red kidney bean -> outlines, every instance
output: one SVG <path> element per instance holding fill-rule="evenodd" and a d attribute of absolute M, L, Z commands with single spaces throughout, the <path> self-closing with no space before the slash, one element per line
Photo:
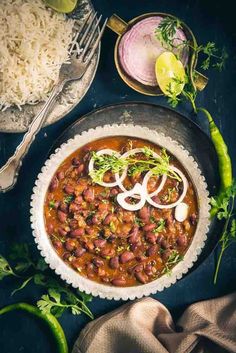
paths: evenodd
<path fill-rule="evenodd" d="M 166 221 L 166 225 L 168 226 L 172 226 L 172 225 L 174 221 L 173 215 L 171 214 L 165 219 Z"/>
<path fill-rule="evenodd" d="M 77 244 L 75 240 L 73 239 L 67 239 L 65 243 L 65 246 L 66 250 L 70 251 L 74 250 Z"/>
<path fill-rule="evenodd" d="M 62 228 L 58 228 L 58 233 L 62 236 L 66 236 L 68 232 L 67 230 L 66 232 L 66 230 Z"/>
<path fill-rule="evenodd" d="M 80 165 L 80 161 L 79 158 L 74 157 L 71 162 L 73 166 L 79 166 Z"/>
<path fill-rule="evenodd" d="M 107 242 L 106 241 L 105 239 L 96 239 L 95 241 L 94 239 L 94 244 L 96 248 L 101 248 L 105 246 Z"/>
<path fill-rule="evenodd" d="M 65 177 L 65 175 L 63 171 L 59 171 L 57 174 L 58 181 L 59 179 L 60 181 L 64 179 Z"/>
<path fill-rule="evenodd" d="M 165 250 L 161 255 L 163 260 L 166 261 L 167 261 L 171 254 L 171 250 Z"/>
<path fill-rule="evenodd" d="M 129 244 L 135 244 L 139 243 L 140 239 L 139 236 L 133 235 L 131 235 L 128 239 Z"/>
<path fill-rule="evenodd" d="M 59 210 L 58 209 L 57 214 L 58 218 L 61 223 L 65 223 L 67 218 L 67 214 Z"/>
<path fill-rule="evenodd" d="M 138 245 L 136 244 L 132 244 L 130 248 L 132 252 L 136 251 L 138 249 Z"/>
<path fill-rule="evenodd" d="M 154 268 L 151 264 L 147 264 L 144 269 L 144 271 L 148 276 L 152 276 L 155 272 L 156 274 L 156 271 L 155 266 Z"/>
<path fill-rule="evenodd" d="M 124 251 L 120 256 L 120 262 L 123 264 L 128 262 L 134 259 L 134 255 L 133 252 L 128 251 Z"/>
<path fill-rule="evenodd" d="M 150 246 L 147 250 L 147 256 L 152 256 L 156 254 L 157 254 L 158 248 L 158 246 L 157 245 L 154 245 Z"/>
<path fill-rule="evenodd" d="M 109 262 L 110 267 L 113 269 L 117 269 L 119 266 L 119 258 L 120 257 L 116 256 L 112 258 L 111 258 Z"/>
<path fill-rule="evenodd" d="M 94 244 L 92 242 L 88 241 L 89 242 L 86 242 L 84 246 L 85 246 L 85 247 L 88 251 L 89 252 L 93 253 L 94 248 Z"/>
<path fill-rule="evenodd" d="M 58 209 L 63 212 L 66 213 L 68 213 L 69 207 L 69 205 L 63 202 L 60 202 Z"/>
<path fill-rule="evenodd" d="M 138 255 L 137 257 L 136 255 L 136 259 L 138 262 L 142 262 L 146 260 L 147 259 L 146 256 L 142 255 Z"/>
<path fill-rule="evenodd" d="M 156 239 L 157 243 L 157 244 L 161 245 L 161 243 L 164 238 L 164 236 L 160 234 L 157 234 L 157 241 Z"/>
<path fill-rule="evenodd" d="M 152 232 L 148 232 L 145 236 L 145 238 L 149 243 L 154 244 L 156 243 L 157 238 L 156 234 Z"/>
<path fill-rule="evenodd" d="M 139 211 L 139 217 L 142 219 L 146 219 L 150 217 L 150 209 L 146 206 L 142 207 Z"/>
<path fill-rule="evenodd" d="M 169 246 L 169 242 L 165 239 L 162 239 L 160 243 L 161 247 L 164 249 L 168 249 L 170 245 Z"/>
<path fill-rule="evenodd" d="M 52 234 L 54 231 L 54 227 L 52 223 L 48 223 L 47 226 L 47 230 L 48 234 Z"/>
<path fill-rule="evenodd" d="M 77 174 L 81 174 L 84 170 L 85 168 L 84 164 L 81 164 L 77 167 L 76 172 L 77 170 Z"/>
<path fill-rule="evenodd" d="M 148 278 L 146 274 L 142 272 L 135 272 L 135 276 L 138 281 L 144 284 L 148 282 Z"/>
<path fill-rule="evenodd" d="M 49 188 L 50 192 L 52 192 L 56 190 L 59 184 L 58 178 L 55 176 L 54 176 L 50 183 Z"/>
<path fill-rule="evenodd" d="M 69 225 L 72 230 L 77 229 L 78 225 L 78 221 L 75 219 L 70 219 L 69 221 Z"/>
<path fill-rule="evenodd" d="M 101 249 L 100 253 L 101 257 L 102 257 L 106 258 L 107 256 L 112 257 L 115 255 L 115 250 L 112 248 L 105 247 Z"/>
<path fill-rule="evenodd" d="M 93 261 L 93 263 L 96 267 L 100 267 L 104 266 L 104 261 L 102 259 L 98 258 L 93 258 L 92 263 Z"/>
<path fill-rule="evenodd" d="M 177 245 L 178 243 L 178 246 L 183 247 L 187 245 L 187 238 L 185 234 L 182 234 L 178 235 L 178 236 L 176 240 Z"/>
<path fill-rule="evenodd" d="M 75 203 L 80 205 L 83 201 L 83 197 L 80 195 L 78 195 L 75 199 L 74 201 Z"/>
<path fill-rule="evenodd" d="M 109 213 L 105 218 L 103 221 L 104 226 L 105 225 L 109 225 L 111 222 L 114 216 L 112 215 L 114 214 Z"/>
<path fill-rule="evenodd" d="M 81 257 L 86 251 L 87 250 L 81 247 L 77 247 L 75 251 L 75 256 L 77 257 Z"/>
<path fill-rule="evenodd" d="M 148 232 L 154 230 L 156 228 L 156 224 L 154 223 L 149 223 L 151 224 L 146 224 L 143 228 L 144 231 Z"/>
<path fill-rule="evenodd" d="M 74 230 L 71 231 L 70 234 L 71 237 L 76 237 L 74 238 L 79 237 L 83 235 L 84 235 L 85 231 L 84 228 L 80 227 L 81 228 L 78 228 Z"/>
<path fill-rule="evenodd" d="M 116 196 L 119 192 L 120 191 L 116 188 L 112 188 L 110 191 L 110 195 L 112 196 Z"/>
<path fill-rule="evenodd" d="M 95 269 L 93 264 L 92 263 L 88 263 L 86 266 L 87 277 L 88 276 L 90 278 L 94 278 L 95 274 L 94 273 L 94 269 Z"/>
<path fill-rule="evenodd" d="M 58 240 L 54 240 L 53 243 L 54 246 L 56 250 L 61 250 L 63 246 L 62 242 Z"/>
<path fill-rule="evenodd" d="M 85 232 L 90 235 L 94 233 L 94 229 L 90 227 L 86 226 L 88 227 L 85 227 Z"/>
<path fill-rule="evenodd" d="M 100 219 L 99 219 L 98 215 L 94 215 L 91 220 L 91 223 L 95 225 L 97 225 L 101 223 Z"/>
<path fill-rule="evenodd" d="M 195 225 L 197 221 L 197 217 L 196 213 L 192 213 L 189 218 L 192 225 Z"/>
<path fill-rule="evenodd" d="M 80 205 L 77 204 L 73 202 L 69 205 L 69 210 L 71 213 L 75 213 L 80 211 Z"/>
<path fill-rule="evenodd" d="M 122 278 L 115 278 L 110 282 L 115 286 L 119 286 L 117 287 L 125 286 L 126 284 L 126 279 Z"/>
<path fill-rule="evenodd" d="M 159 197 L 158 196 L 154 196 L 152 199 L 153 201 L 159 204 L 161 204 L 161 201 Z"/>
<path fill-rule="evenodd" d="M 74 187 L 73 187 L 69 185 L 65 185 L 64 187 L 64 191 L 67 195 L 68 194 L 72 195 L 74 192 Z"/>
<path fill-rule="evenodd" d="M 71 257 L 71 253 L 69 252 L 65 252 L 63 255 L 63 259 L 66 261 L 67 260 Z"/>
<path fill-rule="evenodd" d="M 141 272 L 143 269 L 143 264 L 139 264 L 137 265 L 133 268 L 133 272 Z"/>
<path fill-rule="evenodd" d="M 83 196 L 85 200 L 85 201 L 90 203 L 94 201 L 94 196 L 95 198 L 94 191 L 92 188 L 88 188 L 83 191 Z"/>

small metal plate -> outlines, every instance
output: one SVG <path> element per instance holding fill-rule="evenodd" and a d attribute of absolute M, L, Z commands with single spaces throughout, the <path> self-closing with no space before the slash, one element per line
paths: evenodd
<path fill-rule="evenodd" d="M 52 124 L 64 117 L 67 114 L 79 103 L 86 93 L 90 86 L 94 78 L 97 69 L 100 53 L 100 45 L 95 55 L 82 79 L 70 83 L 64 88 L 62 93 L 58 96 L 52 111 L 48 116 L 44 125 L 45 126 Z M 0 111 L 0 132 L 9 132 L 14 133 L 21 132 L 25 132 L 36 114 L 41 110 L 44 103 L 41 103 L 34 105 L 25 104 L 20 111 L 17 107 L 10 107 L 4 111 Z M 94 11 L 93 7 L 90 0 L 80 0 L 77 8 L 73 13 L 72 18 L 76 18 L 77 21 L 82 23 L 86 15 L 90 10 Z"/>
<path fill-rule="evenodd" d="M 104 107 L 91 112 L 79 119 L 73 124 L 65 130 L 63 134 L 58 138 L 48 154 L 50 154 L 58 147 L 69 139 L 86 130 L 107 124 L 122 123 L 139 125 L 148 127 L 162 133 L 176 141 L 183 146 L 196 161 L 202 173 L 205 177 L 210 195 L 215 195 L 219 186 L 219 182 L 217 158 L 216 152 L 211 140 L 199 127 L 198 125 L 182 115 L 168 108 L 152 104 L 131 102 L 131 103 L 120 104 Z M 216 221 L 212 221 L 205 246 L 197 261 L 190 272 L 197 268 L 214 249 L 221 231 L 221 227 Z"/>

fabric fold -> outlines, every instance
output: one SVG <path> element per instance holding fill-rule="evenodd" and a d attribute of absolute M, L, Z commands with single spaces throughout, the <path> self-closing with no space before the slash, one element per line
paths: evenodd
<path fill-rule="evenodd" d="M 170 313 L 166 307 L 155 299 L 149 298 L 145 298 L 128 303 L 122 306 L 116 310 L 97 319 L 88 324 L 82 331 L 75 344 L 72 353 L 220 353 L 231 352 L 236 353 L 236 293 L 235 293 L 216 299 L 208 300 L 193 304 L 187 308 L 175 325 Z"/>

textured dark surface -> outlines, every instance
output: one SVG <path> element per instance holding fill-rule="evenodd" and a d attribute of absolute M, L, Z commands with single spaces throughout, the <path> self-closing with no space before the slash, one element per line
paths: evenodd
<path fill-rule="evenodd" d="M 225 70 L 222 74 L 212 70 L 208 74 L 210 81 L 205 91 L 199 94 L 198 103 L 209 109 L 217 122 L 228 144 L 234 167 L 236 167 L 235 110 L 236 95 L 235 90 L 236 73 L 234 13 L 232 1 L 192 0 L 147 1 L 141 0 L 121 0 L 116 2 L 108 0 L 94 0 L 95 9 L 108 17 L 115 12 L 126 20 L 146 12 L 157 11 L 168 12 L 180 17 L 190 26 L 199 42 L 214 41 L 220 47 L 225 46 L 230 56 Z M 6 254 L 11 243 L 18 241 L 26 241 L 32 243 L 32 248 L 35 248 L 32 237 L 29 220 L 29 209 L 30 197 L 34 181 L 48 153 L 56 138 L 72 123 L 80 117 L 95 108 L 119 102 L 136 101 L 150 102 L 162 105 L 168 105 L 163 97 L 147 97 L 134 92 L 121 81 L 115 69 L 113 59 L 113 49 L 116 37 L 111 31 L 107 30 L 103 38 L 101 58 L 96 77 L 89 91 L 79 106 L 58 123 L 41 131 L 24 161 L 17 184 L 14 190 L 4 195 L 0 195 L 0 252 Z M 235 275 L 236 267 L 235 247 L 232 246 L 225 255 L 219 276 L 218 284 L 213 286 L 212 279 L 216 258 L 216 252 L 212 253 L 196 270 L 171 287 L 154 296 L 167 306 L 175 317 L 179 316 L 184 308 L 189 304 L 199 300 L 216 297 L 234 291 L 236 287 Z M 0 353 L 13 353 L 22 352 L 26 353 L 49 352 L 54 353 L 55 349 L 50 340 L 47 330 L 38 322 L 21 313 L 13 313 L 0 319 Z M 0 283 L 0 306 L 21 300 L 33 302 L 40 296 L 41 290 L 32 286 L 20 294 L 10 297 L 10 293 L 15 283 L 7 279 Z M 67 314 L 60 320 L 71 345 L 88 320 L 85 316 L 77 317 Z M 0 134 L 0 164 L 4 163 L 20 141 L 23 135 L 14 135 Z M 96 317 L 119 306 L 121 302 L 108 301 L 95 298 L 90 306 Z M 190 106 L 180 105 L 177 110 L 197 122 L 207 133 L 207 124 L 202 115 L 196 118 L 190 111 Z M 199 139 L 199 149 L 205 149 Z"/>

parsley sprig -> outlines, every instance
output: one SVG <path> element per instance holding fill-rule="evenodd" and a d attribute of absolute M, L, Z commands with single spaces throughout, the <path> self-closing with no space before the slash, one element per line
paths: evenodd
<path fill-rule="evenodd" d="M 218 258 L 215 272 L 214 277 L 214 283 L 218 282 L 217 281 L 219 271 L 223 255 L 225 251 L 232 243 L 236 242 L 236 217 L 234 211 L 235 207 L 236 187 L 236 182 L 234 179 L 232 186 L 227 189 L 224 193 L 222 193 L 217 197 L 211 199 L 211 204 L 216 210 L 217 214 L 217 218 L 224 221 L 224 225 L 221 237 L 219 238 L 220 252 Z"/>
<path fill-rule="evenodd" d="M 53 277 L 49 268 L 42 257 L 38 258 L 32 256 L 28 245 L 20 243 L 13 246 L 9 257 L 13 265 L 4 257 L 0 254 L 0 280 L 2 280 L 6 277 L 14 276 L 21 280 L 21 285 L 11 292 L 12 296 L 17 292 L 23 290 L 29 283 L 33 283 L 46 289 L 47 293 L 42 295 L 41 299 L 37 303 L 39 309 L 46 313 L 51 313 L 57 317 L 61 316 L 64 311 L 69 310 L 74 315 L 84 313 L 92 319 L 94 316 L 86 304 L 92 300 L 92 296 L 71 288 L 66 284 L 63 283 L 60 279 Z"/>

